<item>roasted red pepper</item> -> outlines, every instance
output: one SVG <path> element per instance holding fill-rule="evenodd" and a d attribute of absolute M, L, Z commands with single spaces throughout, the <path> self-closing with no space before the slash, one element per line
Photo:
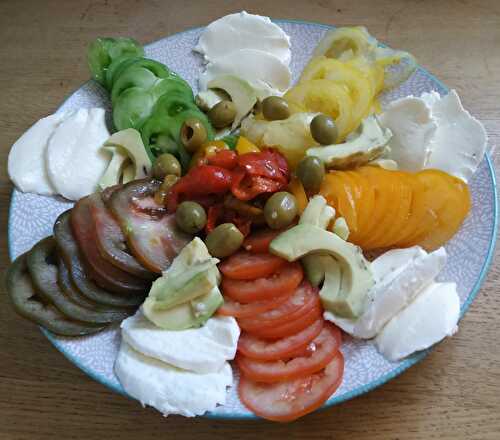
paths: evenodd
<path fill-rule="evenodd" d="M 232 180 L 232 172 L 224 168 L 210 165 L 201 165 L 193 168 L 174 185 L 170 190 L 168 194 L 168 199 L 167 206 L 169 212 L 175 212 L 180 201 L 185 200 L 192 200 L 206 196 L 216 194 L 224 194 L 230 189 Z"/>
<path fill-rule="evenodd" d="M 207 157 L 208 164 L 224 168 L 230 170 L 234 169 L 238 164 L 238 157 L 237 153 L 231 150 L 221 150 L 216 153 Z"/>
<path fill-rule="evenodd" d="M 282 190 L 288 185 L 289 179 L 289 171 L 287 163 L 285 159 L 277 150 L 268 149 L 258 153 L 247 153 L 238 157 L 238 165 L 233 171 L 233 178 L 231 188 L 233 195 L 241 200 L 250 200 L 263 193 L 270 193 Z"/>

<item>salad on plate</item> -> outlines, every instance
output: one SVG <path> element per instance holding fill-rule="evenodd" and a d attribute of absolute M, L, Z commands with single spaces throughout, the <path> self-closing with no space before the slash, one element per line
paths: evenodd
<path fill-rule="evenodd" d="M 131 38 L 98 38 L 89 45 L 88 62 L 92 77 L 110 96 L 112 114 L 100 107 L 57 112 L 38 121 L 13 144 L 8 159 L 9 176 L 19 190 L 76 202 L 54 222 L 53 233 L 14 260 L 6 273 L 5 285 L 15 312 L 56 335 L 71 338 L 84 337 L 118 325 L 122 340 L 113 369 L 126 394 L 166 415 L 200 416 L 226 403 L 229 387 L 236 387 L 239 400 L 255 415 L 278 422 L 295 420 L 322 406 L 336 391 L 344 378 L 343 338 L 368 339 L 384 357 L 393 363 L 455 334 L 460 314 L 460 300 L 453 280 L 435 281 L 448 260 L 444 245 L 458 232 L 472 205 L 468 182 L 485 156 L 487 137 L 483 125 L 465 110 L 455 90 L 443 97 L 436 92 L 400 98 L 382 106 L 380 98 L 409 79 L 418 65 L 412 54 L 382 46 L 364 27 L 334 27 L 320 40 L 296 83 L 292 84 L 290 36 L 269 18 L 242 12 L 223 17 L 206 26 L 193 50 L 204 60 L 197 91 L 165 64 L 145 56 L 143 47 Z"/>

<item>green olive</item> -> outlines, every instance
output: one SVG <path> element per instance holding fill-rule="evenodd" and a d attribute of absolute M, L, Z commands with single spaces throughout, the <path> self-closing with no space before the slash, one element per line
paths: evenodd
<path fill-rule="evenodd" d="M 219 258 L 224 258 L 236 252 L 241 246 L 245 237 L 233 223 L 225 223 L 218 226 L 207 235 L 205 242 L 209 252 L 213 256 Z"/>
<path fill-rule="evenodd" d="M 181 141 L 185 148 L 191 153 L 196 152 L 207 139 L 207 132 L 205 127 L 199 120 L 194 118 L 190 118 L 185 121 L 182 126 L 180 136 L 181 134 Z"/>
<path fill-rule="evenodd" d="M 215 128 L 223 128 L 231 124 L 234 120 L 236 116 L 236 108 L 233 102 L 227 100 L 223 100 L 218 103 L 209 110 L 208 116 L 212 124 Z"/>
<path fill-rule="evenodd" d="M 265 118 L 266 119 L 271 121 L 276 120 L 282 120 L 287 119 L 290 115 L 290 110 L 288 104 L 286 100 L 280 97 L 276 96 L 269 96 L 262 101 L 262 111 Z"/>
<path fill-rule="evenodd" d="M 152 170 L 153 177 L 157 179 L 164 179 L 168 175 L 181 176 L 181 166 L 179 162 L 175 156 L 169 153 L 164 153 L 157 157 L 153 165 Z"/>
<path fill-rule="evenodd" d="M 204 228 L 206 224 L 207 218 L 204 208 L 199 204 L 195 202 L 190 201 L 186 201 L 181 203 L 178 207 L 176 211 L 176 222 L 180 229 L 189 234 L 194 234 L 200 231 Z"/>
<path fill-rule="evenodd" d="M 338 133 L 337 127 L 334 120 L 330 117 L 324 114 L 320 114 L 315 116 L 311 122 L 310 127 L 312 137 L 319 143 L 323 145 L 328 145 L 333 144 L 337 141 Z"/>
<path fill-rule="evenodd" d="M 277 192 L 268 199 L 264 207 L 264 216 L 268 226 L 272 229 L 281 229 L 290 225 L 298 213 L 298 210 L 296 198 L 291 193 L 285 192 Z"/>
<path fill-rule="evenodd" d="M 306 157 L 300 161 L 297 167 L 296 172 L 297 176 L 302 183 L 306 191 L 315 193 L 319 191 L 322 182 L 325 174 L 325 168 L 323 162 L 319 158 L 312 156 Z"/>

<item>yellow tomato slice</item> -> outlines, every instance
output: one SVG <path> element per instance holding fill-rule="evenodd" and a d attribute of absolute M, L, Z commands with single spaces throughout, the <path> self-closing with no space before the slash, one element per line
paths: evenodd
<path fill-rule="evenodd" d="M 289 90 L 284 96 L 290 106 L 295 107 L 304 108 L 310 112 L 320 112 L 328 115 L 335 119 L 339 133 L 339 140 L 342 141 L 349 132 L 352 125 L 352 109 L 353 103 L 348 90 L 346 87 L 324 79 L 318 79 L 305 82 L 297 85 Z"/>

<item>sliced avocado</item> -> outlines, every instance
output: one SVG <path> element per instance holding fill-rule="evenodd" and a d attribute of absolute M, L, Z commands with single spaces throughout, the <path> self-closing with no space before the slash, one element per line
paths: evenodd
<path fill-rule="evenodd" d="M 299 222 L 299 224 L 308 224 L 316 226 L 325 229 L 327 228 L 330 222 L 335 216 L 335 209 L 327 205 L 327 201 L 323 196 L 319 195 L 315 195 L 309 200 L 308 204 L 301 215 Z"/>
<path fill-rule="evenodd" d="M 257 94 L 251 85 L 246 81 L 238 77 L 231 75 L 224 75 L 217 77 L 208 83 L 208 89 L 220 89 L 225 91 L 230 97 L 236 108 L 236 115 L 232 127 L 233 130 L 239 126 L 242 120 L 254 107 L 257 101 Z"/>
<path fill-rule="evenodd" d="M 321 285 L 325 278 L 325 266 L 329 261 L 332 257 L 329 255 L 315 254 L 310 254 L 305 256 L 300 260 L 304 268 L 306 276 L 309 281 L 313 286 L 317 287 Z"/>
<path fill-rule="evenodd" d="M 195 101 L 196 104 L 202 111 L 207 112 L 218 103 L 224 100 L 230 100 L 230 97 L 224 90 L 211 89 L 204 91 L 197 94 Z"/>
<path fill-rule="evenodd" d="M 146 177 L 150 172 L 152 165 L 151 161 L 145 149 L 140 133 L 136 129 L 130 128 L 114 133 L 105 143 L 106 146 L 122 147 L 134 165 L 134 180 Z"/>
<path fill-rule="evenodd" d="M 387 145 L 392 136 L 392 132 L 386 128 L 382 128 L 378 122 L 375 116 L 371 115 L 362 121 L 360 128 L 359 135 L 352 138 L 344 143 L 318 147 L 309 148 L 306 152 L 307 156 L 314 156 L 323 161 L 328 168 L 341 169 L 352 168 L 363 165 L 375 159 L 384 153 Z"/>
<path fill-rule="evenodd" d="M 128 164 L 123 170 L 122 179 L 122 183 L 125 184 L 130 182 L 135 179 L 135 166 L 132 164 Z"/>
<path fill-rule="evenodd" d="M 360 248 L 343 240 L 335 234 L 315 226 L 304 224 L 299 224 L 281 234 L 270 243 L 270 252 L 290 261 L 294 261 L 314 252 L 328 253 L 338 261 L 342 271 L 343 279 L 340 292 L 338 296 L 340 306 L 331 312 L 351 318 L 359 317 L 364 309 L 369 289 L 374 285 L 374 279 L 369 263 L 364 257 Z"/>
<path fill-rule="evenodd" d="M 143 312 L 147 317 L 151 321 L 156 325 L 161 328 L 169 330 L 184 330 L 190 328 L 194 328 L 202 326 L 215 312 L 224 302 L 220 291 L 217 287 L 212 289 L 209 293 L 199 297 L 189 302 L 181 304 L 168 310 L 158 310 L 145 303 L 142 308 Z"/>
<path fill-rule="evenodd" d="M 327 256 L 324 262 L 325 277 L 323 285 L 319 293 L 320 298 L 324 308 L 329 311 L 336 310 L 344 310 L 346 301 L 343 301 L 341 297 L 341 292 L 342 272 L 340 264 L 331 256 Z"/>
<path fill-rule="evenodd" d="M 99 182 L 99 187 L 102 189 L 121 183 L 120 182 L 123 171 L 127 166 L 128 160 L 128 155 L 120 147 L 112 146 L 107 146 L 105 145 L 101 148 L 105 151 L 109 152 L 111 155 L 111 159 L 106 170 L 104 174 L 101 178 Z"/>
<path fill-rule="evenodd" d="M 349 236 L 350 232 L 349 228 L 346 221 L 343 217 L 340 217 L 335 220 L 332 231 L 333 232 L 337 235 L 344 240 L 347 240 Z"/>
<path fill-rule="evenodd" d="M 211 259 L 204 262 L 196 264 L 187 268 L 184 272 L 174 276 L 169 275 L 158 278 L 153 284 L 145 303 L 151 303 L 157 309 L 167 309 L 188 301 L 205 294 L 217 286 L 217 276 L 214 270 L 217 260 Z"/>

